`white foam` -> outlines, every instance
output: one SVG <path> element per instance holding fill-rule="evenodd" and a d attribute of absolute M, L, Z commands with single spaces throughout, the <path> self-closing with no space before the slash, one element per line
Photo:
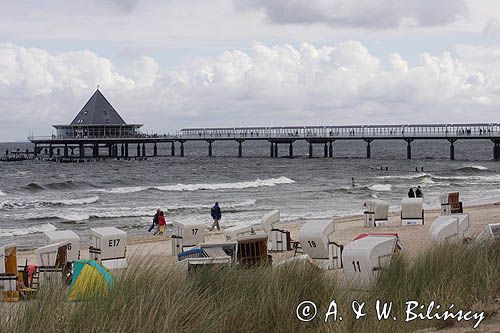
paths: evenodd
<path fill-rule="evenodd" d="M 373 191 L 391 191 L 392 189 L 392 185 L 388 184 L 375 184 L 370 186 L 367 188 Z"/>
<path fill-rule="evenodd" d="M 43 224 L 30 227 L 26 228 L 6 229 L 0 229 L 0 237 L 10 237 L 15 236 L 26 235 L 41 232 L 54 231 L 58 229 L 53 225 L 49 223 L 45 223 L 47 224 Z"/>
<path fill-rule="evenodd" d="M 488 168 L 480 165 L 467 165 L 466 168 L 476 169 L 481 171 L 485 171 L 489 169 Z"/>
<path fill-rule="evenodd" d="M 227 189 L 243 189 L 248 188 L 269 187 L 284 184 L 290 184 L 295 183 L 295 181 L 283 176 L 278 178 L 272 178 L 263 180 L 259 179 L 252 181 L 228 183 L 210 183 L 188 184 L 182 184 L 158 186 L 150 186 L 152 187 L 143 186 L 127 187 L 115 188 L 108 190 L 97 190 L 97 191 L 120 194 L 137 192 L 152 189 L 163 191 L 175 192 L 182 191 L 214 190 Z"/>
<path fill-rule="evenodd" d="M 73 212 L 67 212 L 69 213 L 60 214 L 55 216 L 55 217 L 68 221 L 81 221 L 88 220 L 90 217 L 90 215 L 85 213 Z"/>
<path fill-rule="evenodd" d="M 0 196 L 5 196 L 6 194 L 0 190 Z"/>
<path fill-rule="evenodd" d="M 91 204 L 96 202 L 100 199 L 97 195 L 92 197 L 84 198 L 70 199 L 50 200 L 45 202 L 47 202 L 52 204 L 71 205 L 82 205 Z"/>
<path fill-rule="evenodd" d="M 412 179 L 429 176 L 427 173 L 411 173 L 413 174 L 400 175 L 396 175 L 380 176 L 374 178 L 381 179 Z"/>

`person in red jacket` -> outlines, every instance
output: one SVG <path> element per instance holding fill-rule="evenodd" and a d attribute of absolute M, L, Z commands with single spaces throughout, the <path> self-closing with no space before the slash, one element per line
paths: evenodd
<path fill-rule="evenodd" d="M 163 236 L 165 228 L 166 224 L 166 221 L 163 210 L 162 212 L 161 210 L 158 217 L 158 223 L 159 229 L 158 234 Z"/>

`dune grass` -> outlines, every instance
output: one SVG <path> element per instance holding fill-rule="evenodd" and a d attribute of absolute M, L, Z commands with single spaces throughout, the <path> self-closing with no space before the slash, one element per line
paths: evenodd
<path fill-rule="evenodd" d="M 435 247 L 413 259 L 403 255 L 394 260 L 389 268 L 382 272 L 376 284 L 369 290 L 355 290 L 333 272 L 319 270 L 308 265 L 294 264 L 283 267 L 257 267 L 246 269 L 229 268 L 225 269 L 201 269 L 187 275 L 171 267 L 157 265 L 153 262 L 145 263 L 132 259 L 128 270 L 117 276 L 114 287 L 110 293 L 84 301 L 66 302 L 67 287 L 57 283 L 46 285 L 32 301 L 21 302 L 12 307 L 17 313 L 12 316 L 1 316 L 0 331 L 5 332 L 260 332 L 318 332 L 334 331 L 341 332 L 409 332 L 421 328 L 446 326 L 454 323 L 439 321 L 420 321 L 404 322 L 404 309 L 406 300 L 416 300 L 426 304 L 433 300 L 447 307 L 452 302 L 457 308 L 481 310 L 481 305 L 490 302 L 492 297 L 500 294 L 500 242 L 484 246 L 448 245 Z M 295 313 L 297 305 L 304 300 L 310 300 L 318 305 L 318 316 L 310 322 L 302 322 L 297 319 Z M 374 305 L 377 299 L 387 302 L 393 301 L 393 313 L 399 320 L 376 320 Z M 343 320 L 324 323 L 324 316 L 332 299 L 337 301 Z M 353 300 L 365 301 L 366 317 L 354 321 L 350 305 Z M 9 311 L 8 305 L 2 307 L 0 311 Z"/>

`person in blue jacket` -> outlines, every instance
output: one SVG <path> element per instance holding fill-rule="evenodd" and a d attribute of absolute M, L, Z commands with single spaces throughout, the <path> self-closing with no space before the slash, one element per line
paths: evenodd
<path fill-rule="evenodd" d="M 215 202 L 214 206 L 211 209 L 211 216 L 213 219 L 213 223 L 211 229 L 210 227 L 210 231 L 213 231 L 214 227 L 216 227 L 218 231 L 219 230 L 220 230 L 219 222 L 221 218 L 222 214 L 218 202 Z"/>

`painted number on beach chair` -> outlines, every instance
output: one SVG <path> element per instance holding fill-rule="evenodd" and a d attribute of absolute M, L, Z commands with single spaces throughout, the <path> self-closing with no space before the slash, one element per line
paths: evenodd
<path fill-rule="evenodd" d="M 119 245 L 120 241 L 120 239 L 111 239 L 113 240 L 109 240 L 108 245 L 110 247 L 115 247 Z"/>
<path fill-rule="evenodd" d="M 192 233 L 193 235 L 197 235 L 198 229 L 196 228 L 194 229 L 192 229 Z"/>
<path fill-rule="evenodd" d="M 317 247 L 316 246 L 316 245 L 315 241 L 308 241 L 309 246 L 313 248 Z"/>
<path fill-rule="evenodd" d="M 70 251 L 71 251 L 72 247 L 70 242 L 67 246 L 67 250 Z"/>
<path fill-rule="evenodd" d="M 361 271 L 359 261 L 352 261 L 352 263 L 354 267 L 354 271 L 362 272 Z M 357 267 L 356 269 L 356 265 L 357 263 Z"/>

